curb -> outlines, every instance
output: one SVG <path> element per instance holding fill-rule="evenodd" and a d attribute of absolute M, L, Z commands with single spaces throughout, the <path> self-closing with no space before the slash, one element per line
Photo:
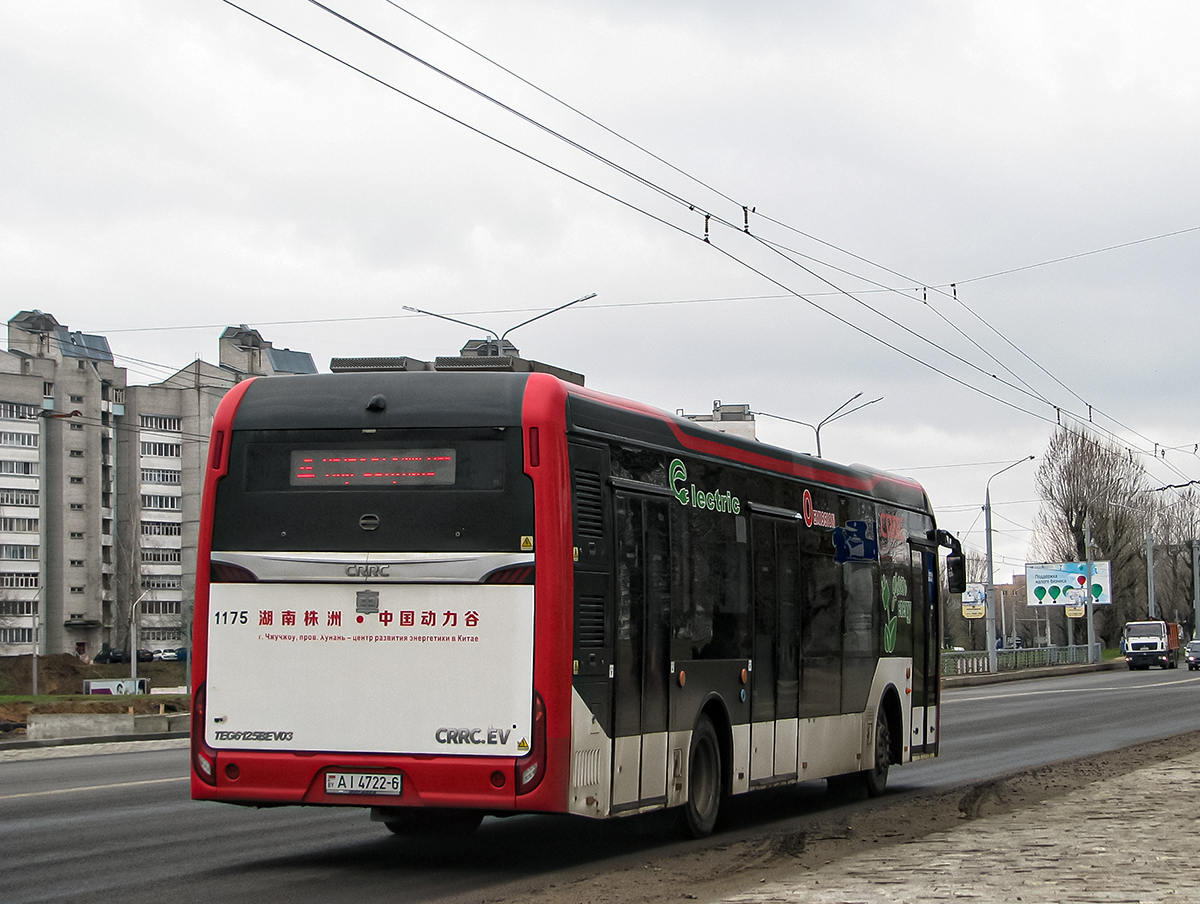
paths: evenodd
<path fill-rule="evenodd" d="M 1087 663 L 1071 665 L 1050 666 L 994 673 L 986 673 L 950 676 L 942 676 L 942 689 L 978 686 L 1020 680 L 1056 677 L 1094 672 L 1127 669 L 1125 659 L 1121 658 L 1097 663 Z"/>
<path fill-rule="evenodd" d="M 33 740 L 0 741 L 0 751 L 56 747 L 103 743 L 180 739 L 190 738 L 190 731 L 176 731 L 174 732 L 148 732 L 131 734 Z"/>

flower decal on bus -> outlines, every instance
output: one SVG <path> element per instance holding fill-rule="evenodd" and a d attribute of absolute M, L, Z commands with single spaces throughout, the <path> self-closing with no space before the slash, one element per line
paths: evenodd
<path fill-rule="evenodd" d="M 897 646 L 899 625 L 902 620 L 911 625 L 912 615 L 912 603 L 910 599 L 907 579 L 901 574 L 893 574 L 890 579 L 885 575 L 881 577 L 880 585 L 882 605 L 884 617 L 883 640 L 884 653 L 890 654 L 894 652 Z"/>

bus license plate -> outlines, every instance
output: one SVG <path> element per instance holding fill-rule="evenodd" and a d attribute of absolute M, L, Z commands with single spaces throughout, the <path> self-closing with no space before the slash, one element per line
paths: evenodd
<path fill-rule="evenodd" d="M 398 774 L 379 774 L 332 772 L 325 775 L 325 790 L 327 794 L 401 795 L 402 791 L 402 776 Z"/>

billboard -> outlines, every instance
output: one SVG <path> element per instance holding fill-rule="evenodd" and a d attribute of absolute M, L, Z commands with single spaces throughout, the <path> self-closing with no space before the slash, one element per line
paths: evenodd
<path fill-rule="evenodd" d="M 968 583 L 961 597 L 962 614 L 964 618 L 969 619 L 985 618 L 986 613 L 986 587 L 980 583 Z"/>
<path fill-rule="evenodd" d="M 1089 563 L 1080 562 L 1026 564 L 1026 582 L 1027 604 L 1031 606 L 1063 605 L 1071 607 L 1083 607 L 1089 600 L 1089 593 L 1085 588 Z M 1111 604 L 1110 561 L 1096 561 L 1090 563 L 1091 574 L 1090 601 L 1098 606 Z"/>

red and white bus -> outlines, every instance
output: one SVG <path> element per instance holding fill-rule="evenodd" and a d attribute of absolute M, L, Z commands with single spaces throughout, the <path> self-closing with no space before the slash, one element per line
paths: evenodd
<path fill-rule="evenodd" d="M 192 797 L 250 805 L 364 806 L 393 832 L 473 829 L 486 814 L 566 813 L 603 818 L 679 806 L 693 835 L 709 833 L 726 796 L 786 783 L 852 775 L 880 794 L 890 766 L 938 752 L 940 545 L 947 546 L 951 585 L 961 583 L 961 550 L 935 523 L 925 492 L 912 480 L 855 466 L 846 467 L 721 433 L 644 405 L 595 392 L 542 373 L 373 372 L 260 379 L 236 385 L 217 410 L 210 447 L 196 577 Z"/>

